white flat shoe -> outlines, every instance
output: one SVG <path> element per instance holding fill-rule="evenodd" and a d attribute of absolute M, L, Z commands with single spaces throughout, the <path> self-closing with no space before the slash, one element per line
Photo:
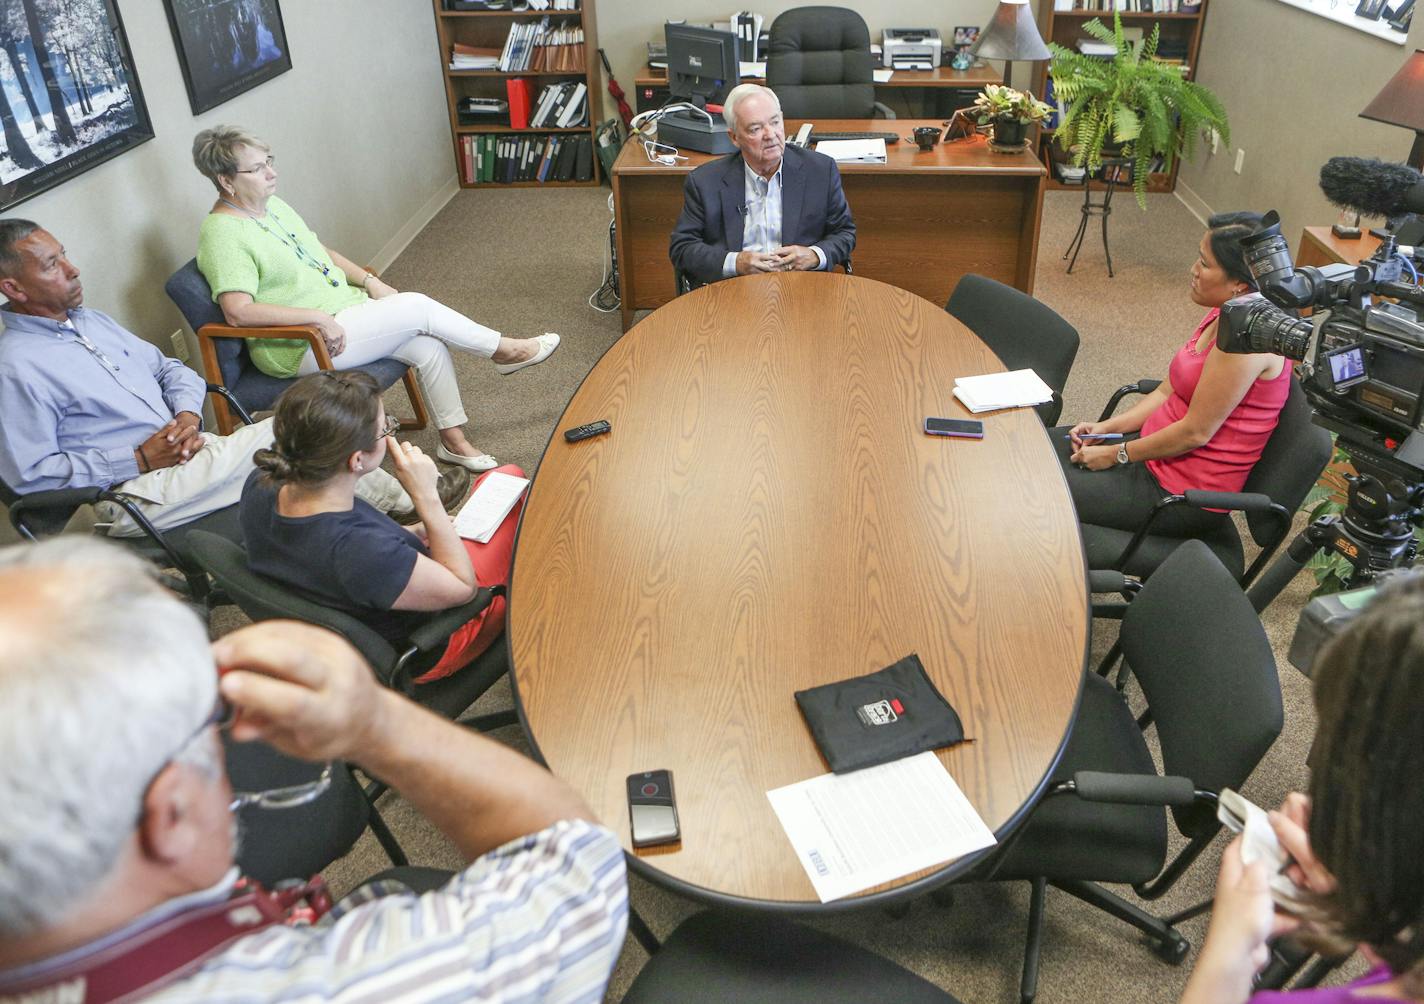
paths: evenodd
<path fill-rule="evenodd" d="M 536 354 L 528 359 L 519 362 L 503 364 L 493 364 L 495 370 L 502 375 L 509 375 L 523 368 L 537 364 L 548 358 L 558 346 L 560 341 L 559 335 L 552 333 L 545 333 L 537 337 L 539 348 Z"/>
<path fill-rule="evenodd" d="M 453 453 L 441 443 L 437 445 L 436 454 L 437 459 L 443 462 L 459 466 L 476 473 L 480 473 L 491 470 L 499 466 L 499 462 L 493 456 L 486 454 L 469 456 Z"/>

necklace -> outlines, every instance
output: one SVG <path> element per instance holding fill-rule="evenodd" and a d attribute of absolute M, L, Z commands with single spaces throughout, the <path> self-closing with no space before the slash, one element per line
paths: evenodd
<path fill-rule="evenodd" d="M 288 228 L 272 210 L 268 209 L 267 213 L 281 229 L 286 231 L 286 238 L 279 231 L 271 229 L 258 217 L 245 207 L 235 204 L 224 198 L 220 198 L 220 202 L 240 213 L 244 214 L 262 230 L 293 250 L 300 262 L 318 271 L 333 288 L 340 288 L 341 282 L 331 275 L 332 268 L 318 259 L 303 247 L 296 234 Z"/>

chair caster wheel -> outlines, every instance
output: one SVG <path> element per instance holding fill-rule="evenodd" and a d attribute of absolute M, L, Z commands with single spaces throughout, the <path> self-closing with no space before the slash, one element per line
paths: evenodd
<path fill-rule="evenodd" d="M 1191 948 L 1190 941 L 1178 935 L 1171 940 L 1163 942 L 1159 942 L 1154 945 L 1153 951 L 1160 959 L 1169 964 L 1175 966 L 1181 965 L 1189 953 Z"/>

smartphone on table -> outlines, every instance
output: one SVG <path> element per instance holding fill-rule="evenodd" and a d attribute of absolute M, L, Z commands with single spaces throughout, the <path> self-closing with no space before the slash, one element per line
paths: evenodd
<path fill-rule="evenodd" d="M 928 435 L 956 438 L 982 439 L 984 434 L 983 422 L 978 420 L 953 419 L 938 417 L 927 417 L 924 422 L 924 431 Z"/>
<path fill-rule="evenodd" d="M 672 775 L 667 769 L 632 774 L 627 777 L 627 794 L 629 806 L 632 843 L 635 848 L 646 847 L 679 842 L 680 829 L 674 794 Z"/>

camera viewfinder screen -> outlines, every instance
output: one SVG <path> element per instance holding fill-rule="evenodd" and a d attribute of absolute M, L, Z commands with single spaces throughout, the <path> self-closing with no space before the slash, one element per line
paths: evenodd
<path fill-rule="evenodd" d="M 1332 382 L 1337 389 L 1348 387 L 1366 378 L 1362 347 L 1355 346 L 1332 354 L 1328 356 Z"/>

